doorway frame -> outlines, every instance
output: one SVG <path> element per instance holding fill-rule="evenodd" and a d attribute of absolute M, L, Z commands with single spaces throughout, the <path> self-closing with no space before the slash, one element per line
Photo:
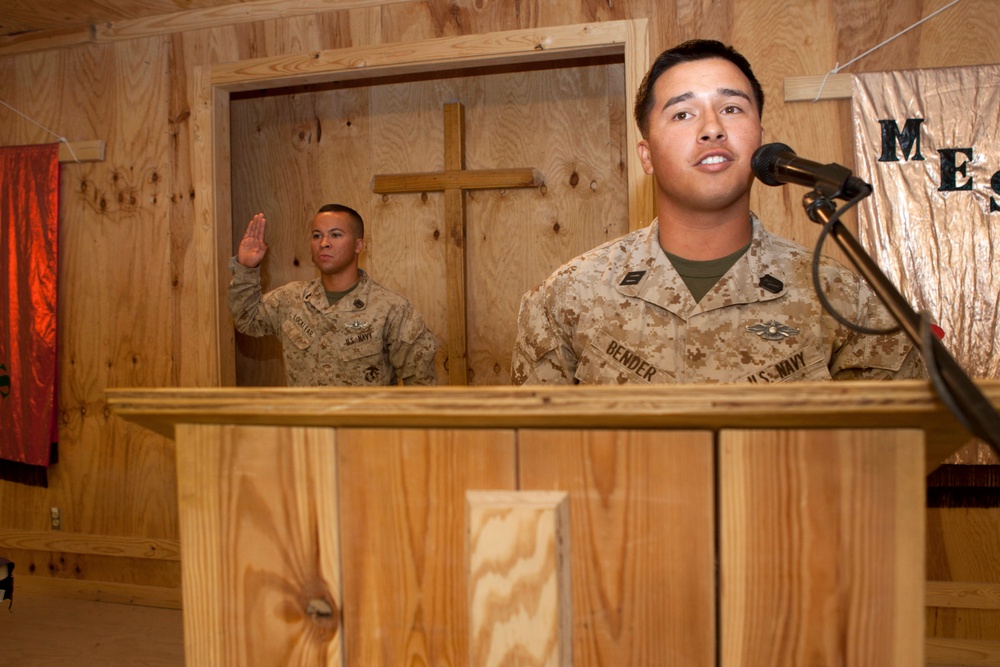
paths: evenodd
<path fill-rule="evenodd" d="M 650 64 L 647 18 L 508 31 L 319 51 L 297 55 L 259 58 L 193 68 L 191 80 L 191 117 L 194 214 L 191 249 L 184 275 L 191 276 L 191 307 L 185 309 L 200 326 L 182 327 L 183 348 L 194 353 L 192 372 L 210 387 L 235 385 L 235 332 L 228 322 L 225 294 L 229 278 L 226 264 L 232 253 L 230 97 L 233 93 L 431 72 L 437 73 L 474 67 L 513 66 L 601 56 L 624 56 L 626 108 L 631 109 L 631 103 Z M 652 184 L 633 149 L 626 154 L 629 230 L 639 229 L 649 223 L 654 213 Z M 631 113 L 626 123 L 626 142 L 635 147 L 641 135 Z"/>

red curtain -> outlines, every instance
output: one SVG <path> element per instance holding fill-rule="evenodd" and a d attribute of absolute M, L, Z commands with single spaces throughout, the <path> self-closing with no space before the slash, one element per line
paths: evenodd
<path fill-rule="evenodd" d="M 0 460 L 0 478 L 36 483 L 38 469 L 43 472 L 51 462 L 57 436 L 56 415 L 57 330 L 56 325 L 59 180 L 58 144 L 0 148 L 0 295 Z"/>

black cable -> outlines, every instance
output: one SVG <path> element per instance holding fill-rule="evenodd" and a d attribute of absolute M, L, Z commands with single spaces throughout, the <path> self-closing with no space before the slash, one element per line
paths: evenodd
<path fill-rule="evenodd" d="M 981 431 L 968 417 L 955 399 L 953 393 L 944 380 L 940 370 L 934 350 L 933 335 L 930 325 L 930 315 L 925 311 L 920 311 L 921 352 L 927 369 L 930 382 L 941 400 L 956 419 L 972 434 L 978 435 Z"/>
<path fill-rule="evenodd" d="M 833 213 L 828 222 L 824 224 L 818 238 L 813 257 L 812 275 L 814 284 L 814 288 L 821 303 L 830 315 L 840 323 L 851 330 L 870 335 L 886 335 L 899 332 L 902 327 L 898 325 L 888 329 L 876 329 L 867 327 L 851 321 L 836 310 L 824 292 L 820 279 L 820 270 L 821 252 L 826 238 L 832 230 L 834 225 L 838 224 L 842 214 L 858 204 L 868 193 L 864 192 L 857 195 Z"/>

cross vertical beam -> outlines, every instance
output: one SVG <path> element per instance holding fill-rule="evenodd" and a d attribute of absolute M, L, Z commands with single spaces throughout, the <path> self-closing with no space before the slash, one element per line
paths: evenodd
<path fill-rule="evenodd" d="M 449 344 L 448 364 L 449 384 L 468 385 L 466 276 L 466 216 L 464 190 L 459 186 L 444 188 L 445 227 L 447 231 L 446 258 L 446 271 Z M 464 171 L 464 107 L 458 103 L 449 103 L 444 106 L 444 159 L 446 171 Z"/>

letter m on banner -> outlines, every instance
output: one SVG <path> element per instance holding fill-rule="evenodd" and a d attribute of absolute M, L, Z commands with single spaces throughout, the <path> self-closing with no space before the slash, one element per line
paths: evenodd
<path fill-rule="evenodd" d="M 37 146 L 0 147 L 0 311 L 0 479 L 46 485 L 45 471 L 50 461 L 57 435 L 56 420 L 56 321 L 59 182 L 58 144 Z"/>
<path fill-rule="evenodd" d="M 1000 110 L 1000 64 L 982 66 L 865 73 L 853 75 L 852 105 L 855 141 L 856 175 L 873 185 L 873 195 L 863 200 L 858 209 L 859 240 L 916 311 L 927 311 L 945 333 L 943 342 L 971 377 L 1000 378 L 1000 311 L 996 308 L 1000 285 Z"/>
<path fill-rule="evenodd" d="M 878 162 L 898 162 L 897 147 L 901 149 L 905 159 L 910 159 L 911 149 L 913 153 L 913 160 L 925 160 L 920 149 L 921 128 L 924 118 L 908 118 L 901 132 L 895 120 L 878 120 L 881 126 L 882 148 Z"/>

